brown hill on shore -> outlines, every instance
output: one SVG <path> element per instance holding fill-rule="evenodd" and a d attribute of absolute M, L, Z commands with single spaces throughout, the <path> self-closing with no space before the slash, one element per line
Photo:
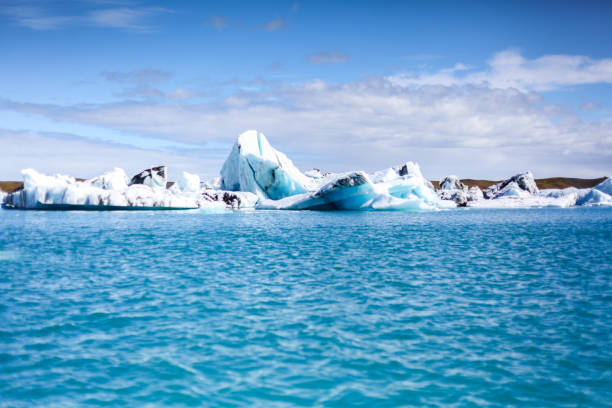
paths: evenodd
<path fill-rule="evenodd" d="M 553 178 L 535 179 L 537 185 L 539 189 L 557 188 L 561 189 L 569 187 L 584 188 L 592 188 L 606 179 L 606 177 L 591 179 L 572 178 L 562 177 L 557 177 Z M 476 186 L 483 190 L 492 185 L 499 183 L 501 181 L 469 179 L 461 179 L 461 181 L 469 187 Z M 23 182 L 19 181 L 0 181 L 0 190 L 9 193 L 15 191 L 23 186 Z M 435 188 L 439 190 L 439 181 L 431 181 Z M 167 187 L 171 186 L 174 182 L 168 182 Z M 79 181 L 84 181 L 84 179 L 76 179 Z"/>
<path fill-rule="evenodd" d="M 591 179 L 587 179 L 563 177 L 556 177 L 552 178 L 535 179 L 537 185 L 539 189 L 561 189 L 570 187 L 581 188 L 591 188 L 599 184 L 604 181 L 606 177 Z M 462 182 L 469 187 L 476 186 L 483 190 L 502 181 L 471 179 L 461 179 Z M 439 189 L 440 181 L 432 181 L 432 183 L 436 189 Z"/>
<path fill-rule="evenodd" d="M 19 181 L 0 181 L 0 191 L 1 191 L 9 193 L 14 191 L 18 189 L 23 186 L 23 182 Z"/>

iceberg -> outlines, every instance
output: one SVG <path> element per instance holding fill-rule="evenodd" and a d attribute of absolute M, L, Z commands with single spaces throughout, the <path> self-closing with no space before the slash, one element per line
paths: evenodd
<path fill-rule="evenodd" d="M 302 173 L 287 156 L 273 147 L 262 133 L 252 130 L 240 134 L 223 165 L 219 177 L 207 182 L 201 180 L 199 175 L 182 171 L 175 182 L 168 182 L 167 166 L 157 166 L 146 169 L 130 178 L 119 167 L 87 181 L 64 175 L 44 175 L 33 169 L 23 169 L 23 187 L 8 194 L 0 193 L 2 208 L 15 209 L 71 210 L 136 210 L 159 209 L 199 209 L 209 211 L 248 209 L 306 210 L 340 210 L 363 211 L 377 210 L 426 211 L 459 207 L 488 208 L 510 208 L 590 206 L 612 205 L 612 178 L 608 178 L 591 189 L 572 188 L 539 190 L 531 172 L 523 172 L 483 190 L 476 186 L 469 187 L 455 175 L 449 175 L 442 180 L 438 192 L 422 174 L 418 164 L 410 161 L 369 174 L 363 171 L 340 173 L 330 173 L 315 169 Z"/>
<path fill-rule="evenodd" d="M 200 191 L 201 185 L 200 177 L 195 174 L 191 174 L 187 172 L 183 171 L 176 184 L 180 190 L 180 191 L 188 193 L 196 193 Z"/>
<path fill-rule="evenodd" d="M 587 206 L 612 206 L 612 195 L 608 194 L 597 188 L 598 186 L 579 194 L 576 200 L 576 205 Z"/>
<path fill-rule="evenodd" d="M 365 172 L 357 171 L 339 176 L 316 191 L 293 196 L 278 200 L 263 200 L 257 205 L 257 209 L 307 210 L 413 210 L 432 210 L 440 207 L 428 203 L 417 195 L 406 193 L 404 198 L 400 198 L 389 193 L 388 185 L 381 183 L 375 184 Z"/>
<path fill-rule="evenodd" d="M 518 174 L 510 178 L 492 186 L 485 190 L 483 193 L 485 199 L 494 199 L 498 197 L 508 196 L 521 197 L 527 197 L 533 194 L 537 194 L 539 191 L 532 173 L 529 171 Z"/>
<path fill-rule="evenodd" d="M 3 208 L 14 209 L 65 210 L 109 210 L 194 209 L 222 210 L 254 207 L 257 197 L 250 193 L 231 193 L 214 190 L 201 191 L 199 176 L 183 172 L 175 185 L 167 189 L 166 166 L 159 166 L 144 171 L 133 177 L 128 185 L 127 177 L 122 169 L 117 168 L 100 176 L 88 180 L 80 181 L 73 177 L 62 175 L 44 175 L 32 169 L 22 170 L 24 184 L 22 188 L 3 197 L 2 204 Z"/>
<path fill-rule="evenodd" d="M 221 190 L 252 192 L 262 199 L 271 199 L 276 200 L 298 194 L 306 193 L 314 187 L 313 179 L 301 173 L 287 156 L 273 148 L 263 134 L 254 130 L 249 130 L 239 136 L 221 170 Z"/>
<path fill-rule="evenodd" d="M 440 183 L 440 190 L 460 190 L 465 192 L 469 191 L 467 187 L 464 183 L 459 180 L 458 176 L 454 175 L 449 175 L 443 179 Z"/>
<path fill-rule="evenodd" d="M 479 196 L 474 192 L 468 194 L 468 187 L 455 175 L 449 175 L 440 182 L 440 189 L 438 192 L 439 199 L 454 201 L 458 207 L 463 207 L 467 206 L 467 202 L 473 198 L 477 199 Z"/>
<path fill-rule="evenodd" d="M 438 198 L 432 185 L 422 175 L 418 165 L 413 162 L 379 171 L 371 175 L 361 171 L 336 174 L 328 173 L 322 174 L 318 168 L 302 173 L 285 154 L 273 148 L 262 133 L 252 130 L 241 134 L 232 149 L 221 170 L 220 185 L 221 190 L 249 192 L 260 198 L 255 208 L 262 209 L 311 210 L 427 210 L 451 207 Z"/>
<path fill-rule="evenodd" d="M 594 189 L 604 193 L 612 196 L 612 177 L 607 177 L 604 181 L 594 187 Z"/>
<path fill-rule="evenodd" d="M 166 189 L 167 183 L 167 170 L 166 166 L 158 166 L 147 169 L 136 175 L 132 177 L 129 185 L 145 185 L 155 189 Z"/>
<path fill-rule="evenodd" d="M 482 190 L 477 186 L 474 186 L 470 187 L 467 194 L 468 194 L 468 201 L 475 201 L 484 199 L 484 196 Z"/>
<path fill-rule="evenodd" d="M 402 165 L 379 171 L 374 173 L 372 177 L 377 187 L 379 192 L 386 192 L 392 197 L 409 201 L 421 201 L 425 207 L 434 208 L 448 208 L 447 203 L 442 202 L 437 195 L 433 186 L 428 180 L 423 177 L 419 165 L 414 162 L 407 162 Z"/>
<path fill-rule="evenodd" d="M 92 185 L 106 190 L 125 191 L 128 187 L 128 178 L 124 170 L 120 168 L 114 168 L 113 170 L 87 181 Z"/>

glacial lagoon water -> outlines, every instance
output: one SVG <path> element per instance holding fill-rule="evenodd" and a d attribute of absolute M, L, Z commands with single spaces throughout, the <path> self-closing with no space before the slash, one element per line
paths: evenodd
<path fill-rule="evenodd" d="M 230 212 L 222 215 L 193 212 L 121 212 L 113 213 L 0 211 L 0 407 L 146 406 L 357 407 L 439 406 L 595 407 L 612 405 L 612 208 L 519 210 L 457 210 L 426 213 L 340 212 Z"/>

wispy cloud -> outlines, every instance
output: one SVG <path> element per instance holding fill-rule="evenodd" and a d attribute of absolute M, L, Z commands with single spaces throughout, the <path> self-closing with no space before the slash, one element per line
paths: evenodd
<path fill-rule="evenodd" d="M 30 29 L 43 31 L 48 30 L 60 29 L 72 26 L 90 26 L 116 28 L 133 31 L 144 32 L 154 31 L 150 21 L 155 16 L 173 12 L 169 9 L 158 7 L 133 7 L 107 8 L 90 10 L 80 14 L 66 15 L 58 15 L 41 6 L 10 6 L 0 8 L 0 13 L 9 16 L 17 24 Z"/>
<path fill-rule="evenodd" d="M 274 31 L 279 30 L 283 28 L 285 24 L 284 20 L 280 18 L 275 18 L 277 19 L 272 20 L 263 25 L 264 30 L 269 31 Z"/>
<path fill-rule="evenodd" d="M 396 75 L 389 78 L 397 85 L 406 86 L 441 85 L 445 86 L 478 85 L 486 85 L 495 88 L 514 88 L 522 90 L 547 91 L 569 86 L 599 83 L 612 83 L 612 58 L 596 60 L 585 56 L 571 55 L 547 55 L 531 60 L 524 58 L 517 50 L 508 50 L 496 53 L 489 62 L 486 70 L 472 71 L 467 67 L 457 64 L 452 68 L 441 70 L 437 72 L 420 74 L 408 73 Z"/>
<path fill-rule="evenodd" d="M 50 174 L 58 173 L 87 178 L 101 174 L 115 167 L 122 167 L 129 175 L 135 174 L 145 168 L 155 165 L 164 164 L 169 166 L 169 177 L 174 180 L 183 170 L 202 174 L 208 178 L 216 177 L 218 155 L 223 154 L 214 150 L 196 147 L 188 150 L 178 149 L 172 151 L 168 149 L 153 149 L 147 146 L 135 146 L 129 143 L 116 143 L 88 138 L 72 134 L 28 131 L 0 129 L 0 142 L 4 147 L 4 153 L 11 156 L 11 160 L 0 161 L 0 173 L 5 178 L 21 180 L 20 169 L 33 167 L 40 171 Z M 30 147 L 25 150 L 14 140 L 19 140 Z"/>
<path fill-rule="evenodd" d="M 99 74 L 108 81 L 123 83 L 155 83 L 169 80 L 173 75 L 171 72 L 149 68 L 139 69 L 141 70 L 127 71 L 104 71 Z"/>
<path fill-rule="evenodd" d="M 601 107 L 600 105 L 592 101 L 585 102 L 587 103 L 582 104 L 580 108 L 585 111 L 592 110 L 600 109 Z"/>
<path fill-rule="evenodd" d="M 214 16 L 208 20 L 207 24 L 219 31 L 223 30 L 229 26 L 229 22 L 227 18 L 226 17 L 218 16 Z"/>
<path fill-rule="evenodd" d="M 178 88 L 166 91 L 149 86 L 139 86 L 125 89 L 117 94 L 117 96 L 127 98 L 141 98 L 151 100 L 166 100 L 183 101 L 206 95 L 205 93 L 187 88 Z"/>
<path fill-rule="evenodd" d="M 36 30 L 49 30 L 58 28 L 73 21 L 75 17 L 65 16 L 54 16 L 46 14 L 43 8 L 29 5 L 27 6 L 14 6 L 0 7 L 0 14 L 3 14 L 13 19 L 18 24 L 25 27 Z"/>
<path fill-rule="evenodd" d="M 344 53 L 332 52 L 320 52 L 312 54 L 307 56 L 307 59 L 310 64 L 315 64 L 315 65 L 319 64 L 332 63 L 345 63 L 350 60 L 350 56 Z"/>
<path fill-rule="evenodd" d="M 144 8 L 116 8 L 97 10 L 90 12 L 86 19 L 99 26 L 118 28 L 139 31 L 149 31 L 153 28 L 146 23 L 146 19 L 164 13 L 170 13 L 171 11 L 167 9 L 159 7 L 148 7 Z"/>

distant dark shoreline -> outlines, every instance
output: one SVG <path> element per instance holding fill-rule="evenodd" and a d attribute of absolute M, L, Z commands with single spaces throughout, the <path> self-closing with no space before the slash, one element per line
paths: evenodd
<path fill-rule="evenodd" d="M 570 187 L 581 188 L 591 188 L 604 181 L 607 177 L 603 177 L 592 179 L 575 178 L 563 177 L 555 177 L 551 178 L 534 179 L 539 189 L 547 189 L 556 188 L 561 189 Z M 483 190 L 492 185 L 499 183 L 502 180 L 461 179 L 462 182 L 469 187 L 476 186 Z M 22 187 L 24 182 L 20 181 L 0 181 L 0 191 L 10 193 Z M 436 189 L 439 189 L 439 181 L 432 181 L 432 183 Z M 76 179 L 82 181 L 85 179 Z M 169 184 L 173 184 L 171 181 Z"/>

